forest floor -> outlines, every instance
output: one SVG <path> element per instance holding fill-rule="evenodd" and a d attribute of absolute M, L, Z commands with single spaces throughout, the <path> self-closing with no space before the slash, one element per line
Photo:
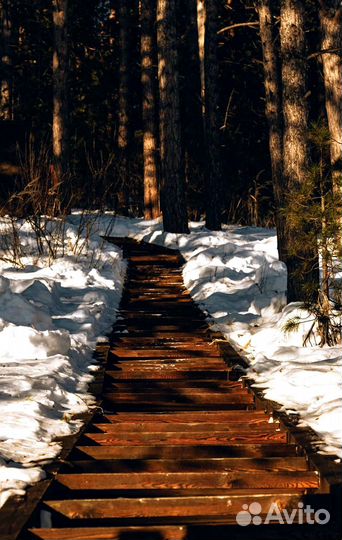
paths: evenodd
<path fill-rule="evenodd" d="M 183 271 L 184 282 L 195 300 L 206 313 L 211 328 L 219 330 L 249 362 L 248 374 L 265 393 L 266 397 L 283 405 L 286 410 L 299 413 L 302 424 L 311 426 L 321 438 L 320 451 L 342 457 L 342 356 L 340 347 L 302 346 L 303 337 L 312 323 L 308 319 L 296 333 L 287 334 L 282 330 L 286 320 L 298 314 L 305 316 L 298 304 L 286 305 L 286 268 L 277 259 L 275 230 L 227 225 L 220 233 L 205 230 L 203 223 L 192 223 L 190 235 L 163 233 L 161 223 L 104 215 L 96 217 L 75 213 L 66 220 L 57 259 L 36 254 L 37 237 L 28 224 L 22 224 L 19 232 L 20 242 L 25 248 L 20 260 L 22 267 L 14 266 L 7 247 L 2 249 L 0 265 L 0 348 L 1 380 L 0 409 L 2 420 L 0 431 L 0 507 L 13 493 L 20 493 L 27 485 L 44 477 L 40 465 L 58 454 L 60 446 L 52 439 L 75 432 L 81 423 L 72 419 L 72 415 L 84 412 L 93 401 L 86 388 L 96 367 L 92 355 L 96 341 L 109 330 L 115 321 L 125 274 L 125 264 L 119 249 L 102 241 L 101 235 L 128 236 L 180 250 L 186 261 Z M 3 237 L 10 234 L 9 224 L 3 221 L 1 225 Z"/>

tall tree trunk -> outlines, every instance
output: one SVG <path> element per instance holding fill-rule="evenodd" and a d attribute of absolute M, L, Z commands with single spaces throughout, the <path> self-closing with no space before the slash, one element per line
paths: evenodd
<path fill-rule="evenodd" d="M 325 98 L 328 123 L 331 139 L 330 149 L 333 186 L 336 198 L 341 207 L 342 201 L 342 5 L 340 0 L 320 0 L 320 16 L 322 35 L 322 43 L 321 48 L 323 52 L 322 57 L 325 91 Z"/>
<path fill-rule="evenodd" d="M 291 193 L 292 201 L 296 192 L 300 193 L 301 187 L 308 181 L 310 158 L 308 139 L 307 71 L 305 27 L 305 10 L 303 0 L 281 0 L 281 26 L 280 30 L 281 40 L 282 70 L 283 98 L 284 130 L 283 152 L 284 160 L 284 179 L 287 193 Z M 295 243 L 296 237 L 300 233 L 288 220 L 286 234 L 286 261 L 288 273 L 288 301 L 302 301 L 307 299 L 308 285 L 314 290 L 318 290 L 318 264 L 317 243 L 300 247 Z"/>
<path fill-rule="evenodd" d="M 203 211 L 203 198 L 205 158 L 204 134 L 201 97 L 201 83 L 198 26 L 197 19 L 197 0 L 180 0 L 178 17 L 181 37 L 179 54 L 180 58 L 180 74 L 181 114 L 186 177 L 188 188 L 193 206 L 197 213 Z"/>
<path fill-rule="evenodd" d="M 157 28 L 159 99 L 160 133 L 160 149 L 162 168 L 162 203 L 164 230 L 168 232 L 188 233 L 188 226 L 184 166 L 182 158 L 179 91 L 178 70 L 177 39 L 175 9 L 175 0 L 157 0 Z"/>
<path fill-rule="evenodd" d="M 201 89 L 201 93 L 202 113 L 204 119 L 205 107 L 205 69 L 204 65 L 205 51 L 205 23 L 206 15 L 205 11 L 204 0 L 197 0 L 197 15 L 198 37 L 199 53 L 200 67 Z"/>
<path fill-rule="evenodd" d="M 10 0 L 0 0 L 0 9 L 1 41 L 0 48 L 1 60 L 1 72 L 2 72 L 0 84 L 0 120 L 13 120 L 13 91 L 11 47 L 12 31 L 11 9 Z"/>
<path fill-rule="evenodd" d="M 286 253 L 285 224 L 282 209 L 284 202 L 283 167 L 283 139 L 282 112 L 281 92 L 280 83 L 280 71 L 278 54 L 276 48 L 273 15 L 271 5 L 271 0 L 259 0 L 257 7 L 258 11 L 260 26 L 260 35 L 262 47 L 264 75 L 265 95 L 265 110 L 269 128 L 269 146 L 272 174 L 272 180 L 276 209 L 276 220 L 278 251 L 280 260 L 285 261 Z"/>
<path fill-rule="evenodd" d="M 156 44 L 155 28 L 156 6 L 156 0 L 141 0 L 141 75 L 142 97 L 143 139 L 144 179 L 144 196 L 145 220 L 154 219 L 160 216 L 159 172 L 158 159 L 158 136 L 156 102 L 156 74 L 155 70 Z"/>
<path fill-rule="evenodd" d="M 205 100 L 205 141 L 207 148 L 207 165 L 206 216 L 206 227 L 212 230 L 221 230 L 222 196 L 223 192 L 222 185 L 221 150 L 220 152 L 221 138 L 221 119 L 219 101 L 219 67 L 217 53 L 218 55 L 218 17 L 217 0 L 205 0 Z"/>
<path fill-rule="evenodd" d="M 130 163 L 129 156 L 131 144 L 131 110 L 130 87 L 130 63 L 131 41 L 131 12 L 133 8 L 133 4 L 132 0 L 119 0 L 118 7 L 118 18 L 120 27 L 119 36 L 120 51 L 119 64 L 119 70 L 118 115 L 118 124 L 117 143 L 119 154 L 119 179 L 120 183 L 118 193 L 118 200 L 121 211 L 127 215 L 128 211 L 128 188 L 130 180 Z"/>
<path fill-rule="evenodd" d="M 53 16 L 54 38 L 53 67 L 53 125 L 52 129 L 53 143 L 53 181 L 56 193 L 61 192 L 66 196 L 66 189 L 65 182 L 69 164 L 68 125 L 68 83 L 67 79 L 68 73 L 68 45 L 67 22 L 68 0 L 53 0 Z"/>

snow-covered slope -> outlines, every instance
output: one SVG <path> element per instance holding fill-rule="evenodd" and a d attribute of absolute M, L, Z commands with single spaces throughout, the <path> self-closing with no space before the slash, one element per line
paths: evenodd
<path fill-rule="evenodd" d="M 79 430 L 80 422 L 71 419 L 73 414 L 85 412 L 94 399 L 87 393 L 87 385 L 92 379 L 92 372 L 97 369 L 92 359 L 92 355 L 97 339 L 110 329 L 115 320 L 125 272 L 120 250 L 111 244 L 104 245 L 99 235 L 105 233 L 110 218 L 102 218 L 93 223 L 86 247 L 78 257 L 73 253 L 77 239 L 81 234 L 85 242 L 85 233 L 79 231 L 80 215 L 73 215 L 67 221 L 64 241 L 65 255 L 49 264 L 46 258 L 37 258 L 35 251 L 35 236 L 28 225 L 22 224 L 20 240 L 25 247 L 26 256 L 22 261 L 24 267 L 19 269 L 8 263 L 0 262 L 0 506 L 14 493 L 20 494 L 25 486 L 42 478 L 44 474 L 39 465 L 48 459 L 54 458 L 60 451 L 60 445 L 52 440 Z M 1 225 L 1 232 L 9 231 L 5 219 Z"/>
<path fill-rule="evenodd" d="M 310 320 L 301 326 L 297 333 L 285 334 L 283 328 L 286 321 L 301 312 L 297 303 L 286 305 L 286 266 L 278 260 L 275 230 L 227 225 L 222 232 L 213 232 L 206 230 L 202 223 L 192 223 L 190 235 L 163 234 L 158 222 L 146 223 L 140 220 L 126 220 L 122 218 L 117 220 L 113 234 L 132 236 L 172 248 L 179 248 L 186 260 L 183 273 L 185 283 L 195 300 L 207 313 L 213 329 L 220 330 L 249 360 L 250 368 L 248 373 L 265 392 L 266 397 L 284 405 L 287 410 L 300 413 L 302 423 L 311 426 L 321 438 L 320 452 L 342 456 L 342 347 L 302 346 L 304 336 L 311 324 Z"/>

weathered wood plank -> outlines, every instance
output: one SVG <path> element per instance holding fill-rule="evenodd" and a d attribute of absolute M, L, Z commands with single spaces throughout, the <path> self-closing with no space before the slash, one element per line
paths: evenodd
<path fill-rule="evenodd" d="M 256 489 L 313 489 L 319 487 L 319 478 L 313 471 L 301 472 L 254 472 L 252 476 L 248 471 L 236 471 L 216 472 L 170 472 L 108 473 L 58 474 L 56 479 L 59 484 L 71 490 L 138 490 L 169 489 L 181 490 L 204 489 L 208 491 L 215 489 L 222 489 L 226 490 L 251 488 Z"/>
<path fill-rule="evenodd" d="M 132 422 L 136 423 L 145 422 L 153 422 L 170 424 L 187 422 L 206 423 L 219 423 L 224 422 L 229 423 L 233 422 L 242 423 L 262 420 L 271 418 L 261 410 L 239 411 L 220 411 L 222 410 L 212 411 L 203 410 L 199 412 L 169 412 L 161 413 L 121 412 L 114 414 L 106 414 L 102 417 L 112 423 L 123 423 Z"/>
<path fill-rule="evenodd" d="M 188 358 L 195 359 L 203 357 L 206 358 L 223 358 L 220 352 L 216 350 L 208 348 L 201 348 L 193 346 L 192 349 L 183 347 L 178 347 L 160 348 L 156 347 L 152 348 L 124 348 L 119 346 L 112 348 L 110 352 L 111 358 L 165 358 L 177 358 L 184 359 Z"/>
<path fill-rule="evenodd" d="M 189 459 L 231 457 L 253 457 L 258 459 L 267 457 L 288 456 L 296 456 L 298 452 L 298 448 L 294 445 L 286 445 L 283 443 L 261 445 L 255 444 L 240 444 L 220 446 L 196 445 L 198 446 L 153 446 L 149 445 L 129 446 L 123 445 L 119 446 L 76 446 L 76 459 L 81 459 L 77 456 L 88 456 L 92 458 L 101 460 L 112 459 Z"/>
<path fill-rule="evenodd" d="M 147 433 L 140 432 L 114 433 L 85 433 L 82 438 L 83 441 L 89 440 L 101 445 L 112 446 L 125 444 L 128 446 L 143 445 L 151 445 L 158 446 L 171 445 L 175 446 L 180 445 L 216 446 L 227 445 L 240 445 L 243 443 L 257 445 L 286 443 L 286 432 L 274 432 L 259 430 L 260 431 L 238 432 L 225 433 L 223 432 L 216 432 L 212 433 L 208 432 L 161 432 L 155 433 L 151 432 Z"/>
<path fill-rule="evenodd" d="M 100 461 L 96 460 L 74 460 L 66 469 L 72 473 L 83 472 L 87 473 L 120 472 L 180 472 L 184 471 L 188 472 L 213 471 L 244 471 L 249 473 L 253 473 L 263 471 L 265 474 L 270 471 L 276 472 L 281 471 L 303 472 L 308 470 L 308 464 L 305 457 L 295 457 L 288 456 L 284 457 L 252 458 L 218 458 L 214 457 L 210 458 L 188 459 L 156 459 L 134 460 L 117 459 Z"/>
<path fill-rule="evenodd" d="M 98 424 L 93 424 L 94 429 L 107 433 L 134 432 L 145 432 L 143 433 L 153 432 L 157 433 L 162 432 L 201 432 L 216 433 L 214 432 L 237 433 L 242 433 L 247 434 L 252 431 L 258 431 L 274 433 L 279 429 L 276 424 L 244 424 L 242 428 L 236 424 L 211 423 L 190 423 L 174 424 L 156 423 L 152 422 L 148 423 L 139 423 L 141 424 L 129 423 L 124 423 L 114 424 L 110 423 Z"/>
<path fill-rule="evenodd" d="M 146 540 L 150 539 L 161 540 L 185 540 L 187 536 L 187 528 L 183 526 L 134 526 L 132 527 L 91 527 L 73 528 L 29 529 L 33 540 L 122 540 L 126 539 L 137 540 Z"/>
<path fill-rule="evenodd" d="M 45 501 L 45 506 L 71 519 L 138 518 L 169 518 L 176 517 L 181 521 L 185 518 L 191 518 L 205 521 L 211 518 L 219 518 L 224 522 L 229 522 L 236 517 L 237 512 L 241 510 L 242 504 L 249 504 L 257 500 L 261 506 L 262 510 L 261 514 L 266 514 L 271 504 L 276 503 L 282 508 L 297 508 L 302 498 L 302 494 L 286 493 L 270 493 L 266 495 L 260 495 L 256 492 L 250 495 L 209 496 L 185 497 L 141 498 L 137 499 L 123 498 L 115 499 L 61 500 Z"/>

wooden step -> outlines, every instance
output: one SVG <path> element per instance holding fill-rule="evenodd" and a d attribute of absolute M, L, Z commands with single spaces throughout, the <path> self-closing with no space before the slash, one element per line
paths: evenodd
<path fill-rule="evenodd" d="M 308 470 L 308 463 L 305 457 L 295 457 L 287 456 L 285 457 L 247 458 L 215 458 L 183 459 L 159 459 L 131 460 L 120 459 L 100 461 L 98 460 L 75 460 L 63 468 L 70 472 L 100 473 L 107 472 L 119 473 L 138 472 L 180 472 L 184 471 L 189 472 L 214 471 L 242 471 L 251 473 L 263 471 L 266 475 L 267 472 L 296 472 L 300 473 Z"/>
<path fill-rule="evenodd" d="M 195 380 L 191 381 L 137 381 L 132 383 L 128 382 L 118 382 L 107 384 L 106 388 L 110 388 L 114 391 L 127 392 L 140 392 L 144 391 L 148 392 L 169 390 L 172 392 L 178 391 L 182 392 L 191 392 L 191 389 L 211 392 L 212 391 L 216 392 L 222 390 L 226 393 L 230 393 L 238 391 L 246 390 L 242 382 L 236 381 L 226 381 L 222 382 L 215 380 Z M 110 383 L 110 378 L 107 379 Z"/>
<path fill-rule="evenodd" d="M 200 357 L 209 358 L 222 358 L 220 351 L 207 347 L 197 347 L 193 346 L 191 350 L 189 346 L 185 347 L 161 348 L 156 347 L 154 348 L 139 348 L 137 349 L 133 348 L 116 346 L 110 350 L 111 357 L 120 358 L 202 358 Z"/>
<path fill-rule="evenodd" d="M 120 446 L 126 444 L 126 446 L 147 446 L 145 445 L 162 446 L 166 445 L 173 446 L 192 446 L 196 445 L 201 446 L 221 446 L 225 445 L 229 446 L 240 445 L 244 443 L 248 445 L 278 444 L 287 442 L 287 435 L 285 432 L 264 430 L 253 431 L 217 432 L 212 433 L 204 432 L 153 432 L 143 433 L 139 432 L 101 433 L 84 433 L 81 440 L 83 442 L 92 441 L 98 445 L 113 446 Z"/>
<path fill-rule="evenodd" d="M 270 417 L 261 410 L 243 411 L 204 411 L 198 412 L 188 412 L 156 413 L 128 413 L 122 412 L 114 414 L 105 414 L 102 418 L 114 424 L 131 422 L 135 423 L 146 422 L 153 422 L 169 424 L 173 424 L 189 422 L 204 423 L 226 423 L 228 426 L 231 422 L 241 424 L 257 422 L 258 424 L 261 418 L 262 422 Z"/>
<path fill-rule="evenodd" d="M 162 393 L 134 392 L 130 394 L 117 392 L 111 393 L 105 392 L 102 398 L 108 402 L 113 403 L 113 407 L 119 404 L 137 404 L 143 407 L 150 405 L 158 406 L 158 402 L 164 408 L 166 403 L 176 407 L 176 404 L 192 406 L 195 405 L 208 406 L 212 407 L 217 406 L 221 407 L 232 404 L 254 404 L 254 396 L 244 391 L 240 393 L 220 393 L 196 392 L 186 394 L 178 392 L 171 393 L 167 392 Z"/>
<path fill-rule="evenodd" d="M 39 529 L 33 528 L 29 530 L 32 540 L 186 540 L 187 534 L 187 528 L 183 526 L 148 526 L 144 526 L 120 527 L 85 527 L 61 528 Z"/>
<path fill-rule="evenodd" d="M 113 365 L 105 374 L 113 379 L 111 380 L 127 380 L 132 381 L 143 380 L 147 381 L 152 380 L 165 380 L 206 379 L 210 379 L 227 380 L 229 372 L 231 369 L 227 367 L 225 369 L 219 368 L 202 368 L 196 369 L 183 366 L 183 368 L 177 368 L 173 366 L 165 366 L 144 368 L 139 370 L 135 367 L 113 370 Z"/>
<path fill-rule="evenodd" d="M 142 423 L 126 423 L 114 424 L 110 423 L 92 424 L 93 428 L 99 431 L 107 433 L 136 432 L 152 432 L 156 433 L 163 432 L 203 432 L 207 431 L 209 433 L 221 432 L 230 433 L 236 431 L 245 433 L 254 430 L 268 431 L 272 433 L 280 430 L 279 424 L 267 424 L 266 422 L 258 424 L 244 424 L 240 431 L 238 424 L 210 423 L 188 423 L 170 424 L 150 422 L 146 422 Z"/>
<path fill-rule="evenodd" d="M 252 476 L 249 471 L 224 471 L 177 472 L 100 473 L 62 474 L 57 475 L 56 479 L 59 484 L 71 490 L 154 490 L 200 490 L 204 489 L 208 491 L 212 490 L 255 489 L 313 489 L 319 487 L 319 478 L 313 471 L 299 472 L 254 472 Z"/>
<path fill-rule="evenodd" d="M 262 508 L 261 515 L 266 515 L 272 503 L 276 503 L 280 508 L 295 509 L 303 498 L 301 492 L 289 491 L 281 492 L 269 490 L 268 494 L 261 495 L 256 492 L 236 495 L 218 496 L 143 498 L 133 499 L 129 498 L 107 499 L 84 499 L 52 500 L 44 501 L 44 505 L 47 509 L 51 509 L 71 519 L 116 519 L 139 518 L 150 519 L 157 518 L 166 522 L 170 519 L 175 518 L 183 523 L 217 521 L 224 523 L 236 523 L 236 515 L 241 509 L 243 504 L 249 505 L 257 499 Z"/>
<path fill-rule="evenodd" d="M 82 458 L 78 457 L 75 459 L 82 459 L 86 456 L 99 460 L 116 459 L 189 459 L 230 457 L 251 457 L 259 459 L 268 457 L 291 456 L 299 455 L 297 446 L 283 443 L 263 444 L 237 444 L 232 445 L 216 446 L 201 445 L 191 446 L 178 445 L 172 446 L 157 446 L 153 445 L 137 446 L 118 445 L 114 446 L 88 446 L 80 445 L 75 448 L 77 456 L 82 456 Z"/>
<path fill-rule="evenodd" d="M 168 254 L 159 254 L 155 255 L 149 254 L 148 255 L 139 253 L 139 254 L 129 256 L 128 259 L 131 263 L 137 263 L 140 265 L 144 264 L 151 265 L 154 263 L 170 263 L 178 265 L 183 264 L 184 260 L 183 257 L 177 254 L 172 255 Z"/>

